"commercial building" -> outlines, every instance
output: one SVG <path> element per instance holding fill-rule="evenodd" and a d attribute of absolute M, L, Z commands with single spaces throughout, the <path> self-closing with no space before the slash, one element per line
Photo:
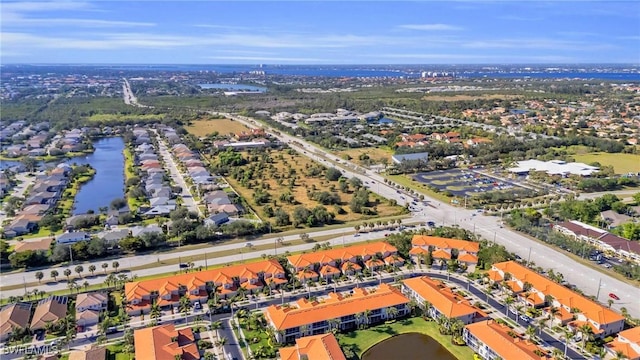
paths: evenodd
<path fill-rule="evenodd" d="M 499 324 L 492 320 L 484 321 L 466 325 L 463 331 L 463 338 L 466 344 L 474 350 L 480 358 L 485 360 L 504 359 L 532 360 L 549 359 L 548 354 L 541 348 L 527 340 L 523 339 L 522 335 L 516 333 L 509 327 L 505 325 Z"/>
<path fill-rule="evenodd" d="M 400 164 L 406 162 L 422 162 L 426 163 L 428 161 L 428 157 L 429 153 L 427 152 L 420 152 L 422 153 L 401 154 L 397 154 L 392 156 L 392 161 L 397 164 Z"/>
<path fill-rule="evenodd" d="M 192 303 L 199 302 L 206 302 L 208 298 L 208 291 L 213 291 L 217 288 L 221 298 L 231 297 L 235 296 L 240 288 L 244 288 L 248 292 L 258 292 L 265 286 L 275 287 L 287 282 L 285 272 L 276 259 L 263 261 L 183 274 L 155 279 L 125 283 L 125 295 L 127 299 L 127 312 L 131 315 L 137 315 L 150 311 L 151 303 L 156 302 L 162 307 L 177 306 L 182 296 L 187 296 Z"/>
<path fill-rule="evenodd" d="M 410 310 L 408 305 L 409 300 L 398 288 L 382 283 L 378 288 L 370 290 L 355 288 L 352 294 L 329 293 L 326 298 L 310 301 L 306 299 L 300 299 L 294 303 L 281 306 L 271 305 L 265 311 L 265 318 L 271 327 L 275 329 L 277 341 L 287 343 L 304 336 L 323 334 L 334 328 L 342 330 L 348 330 L 356 328 L 360 324 L 370 324 L 406 315 Z"/>
<path fill-rule="evenodd" d="M 509 172 L 520 175 L 528 174 L 531 171 L 544 172 L 550 175 L 562 175 L 560 176 L 577 175 L 587 177 L 592 175 L 594 173 L 599 171 L 599 167 L 592 166 L 582 163 L 573 162 L 569 163 L 559 160 L 553 160 L 545 162 L 538 160 L 526 160 L 517 162 L 517 166 L 508 169 Z"/>
<path fill-rule="evenodd" d="M 135 356 L 135 360 L 173 360 L 177 359 L 186 360 L 196 360 L 200 359 L 199 351 L 195 341 L 195 336 L 190 328 L 176 330 L 173 324 L 167 324 L 158 326 L 136 330 L 134 332 Z"/>
<path fill-rule="evenodd" d="M 295 340 L 295 346 L 280 348 L 279 353 L 281 360 L 346 360 L 346 358 L 340 347 L 338 342 L 332 333 L 303 337 Z"/>
<path fill-rule="evenodd" d="M 473 271 L 478 261 L 479 243 L 470 241 L 422 235 L 415 235 L 412 239 L 412 248 L 409 253 L 415 263 L 420 263 L 423 257 L 431 251 L 432 259 L 438 259 L 446 261 L 454 258 L 460 263 L 467 265 L 470 271 Z"/>
<path fill-rule="evenodd" d="M 436 319 L 440 317 L 444 317 L 448 319 L 458 319 L 467 324 L 482 320 L 487 318 L 487 314 L 474 306 L 462 296 L 456 293 L 450 288 L 440 281 L 432 279 L 427 276 L 423 276 L 403 280 L 402 292 L 417 303 L 419 307 L 427 311 L 432 318 Z"/>
<path fill-rule="evenodd" d="M 546 305 L 558 308 L 562 314 L 570 314 L 569 327 L 575 329 L 587 323 L 592 329 L 592 333 L 597 337 L 603 337 L 620 332 L 624 327 L 624 317 L 610 309 L 583 296 L 513 261 L 494 264 L 489 272 L 489 278 L 495 282 L 504 282 L 518 297 L 521 301 L 532 306 L 540 307 Z"/>

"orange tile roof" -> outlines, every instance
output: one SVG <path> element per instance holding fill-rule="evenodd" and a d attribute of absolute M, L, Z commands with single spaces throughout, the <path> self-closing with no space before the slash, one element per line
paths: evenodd
<path fill-rule="evenodd" d="M 316 263 L 325 264 L 333 260 L 339 259 L 343 261 L 343 262 L 357 256 L 372 256 L 378 253 L 383 253 L 387 252 L 392 253 L 397 253 L 397 248 L 385 242 L 379 241 L 381 242 L 368 243 L 341 248 L 332 249 L 304 254 L 293 255 L 288 257 L 287 258 L 291 264 L 298 268 L 312 265 Z"/>
<path fill-rule="evenodd" d="M 640 345 L 640 326 L 638 326 L 618 333 L 618 336 L 623 338 L 630 342 Z"/>
<path fill-rule="evenodd" d="M 412 239 L 412 245 L 415 246 L 423 246 L 421 247 L 433 246 L 437 248 L 446 249 L 455 249 L 462 250 L 467 252 L 476 253 L 479 251 L 479 243 L 470 241 L 455 239 L 444 238 L 424 235 L 414 235 Z"/>
<path fill-rule="evenodd" d="M 296 340 L 296 345 L 294 346 L 282 348 L 279 351 L 281 360 L 300 360 L 302 356 L 306 356 L 307 360 L 346 360 L 346 359 L 334 335 L 330 333 L 303 337 Z"/>
<path fill-rule="evenodd" d="M 577 329 L 578 328 L 584 326 L 585 324 L 589 326 L 590 327 L 593 334 L 600 334 L 604 332 L 604 330 L 596 328 L 593 324 L 588 321 L 582 321 L 576 320 L 569 323 L 570 326 Z"/>
<path fill-rule="evenodd" d="M 445 286 L 441 281 L 435 280 L 427 276 L 422 276 L 404 280 L 403 283 L 414 291 L 425 300 L 430 302 L 433 307 L 448 318 L 455 318 L 477 313 L 481 317 L 487 316 L 481 310 L 473 306 L 465 299 L 454 293 L 450 288 Z"/>
<path fill-rule="evenodd" d="M 496 270 L 490 270 L 486 273 L 489 275 L 489 278 L 491 281 L 498 282 L 503 280 L 503 276 Z"/>
<path fill-rule="evenodd" d="M 136 330 L 134 332 L 135 356 L 136 360 L 174 360 L 176 355 L 180 355 L 182 360 L 196 360 L 200 358 L 199 353 L 192 330 L 189 328 L 176 330 L 173 324 L 167 324 L 158 326 Z"/>
<path fill-rule="evenodd" d="M 606 349 L 614 354 L 618 352 L 624 353 L 625 357 L 623 358 L 630 360 L 636 360 L 640 359 L 640 353 L 636 352 L 633 348 L 631 344 L 620 341 L 617 339 L 609 343 L 605 344 Z"/>
<path fill-rule="evenodd" d="M 401 292 L 400 290 L 387 284 L 382 284 L 373 292 L 368 292 L 361 288 L 353 289 L 353 296 L 345 297 L 336 293 L 330 293 L 328 297 L 321 302 L 311 303 L 305 299 L 300 299 L 295 305 L 288 307 L 273 305 L 269 306 L 265 311 L 266 318 L 269 319 L 277 330 L 283 330 L 334 318 L 339 318 L 343 316 L 351 315 L 368 310 L 372 310 L 409 303 L 409 300 Z"/>
<path fill-rule="evenodd" d="M 296 278 L 301 281 L 310 279 L 314 279 L 317 278 L 318 274 L 311 270 L 301 270 L 296 274 Z"/>
<path fill-rule="evenodd" d="M 370 269 L 377 267 L 380 267 L 385 265 L 384 261 L 383 261 L 379 259 L 371 258 L 365 262 L 365 266 L 369 268 Z"/>
<path fill-rule="evenodd" d="M 595 302 L 529 269 L 514 261 L 509 261 L 500 263 L 494 264 L 493 269 L 501 270 L 504 273 L 508 273 L 512 274 L 513 279 L 517 279 L 523 283 L 528 282 L 532 284 L 533 288 L 544 293 L 546 295 L 551 295 L 558 302 L 570 308 L 578 308 L 584 316 L 600 324 L 606 324 L 616 322 L 623 321 L 624 317 L 610 309 Z"/>
<path fill-rule="evenodd" d="M 428 252 L 428 250 L 421 247 L 412 247 L 412 248 L 409 252 L 410 255 L 416 255 L 427 254 Z"/>
<path fill-rule="evenodd" d="M 476 338 L 493 350 L 500 358 L 505 359 L 532 360 L 539 360 L 544 358 L 534 353 L 535 350 L 543 351 L 542 349 L 527 340 L 523 340 L 519 338 L 513 338 L 507 333 L 512 330 L 507 326 L 499 324 L 492 320 L 488 320 L 466 325 L 466 329 Z"/>
<path fill-rule="evenodd" d="M 338 269 L 330 265 L 324 265 L 320 270 L 320 274 L 323 275 L 339 275 L 342 273 Z"/>
<path fill-rule="evenodd" d="M 478 257 L 474 255 L 469 253 L 464 253 L 466 254 L 459 255 L 457 259 L 461 262 L 472 263 L 476 264 L 478 261 Z"/>
<path fill-rule="evenodd" d="M 438 259 L 451 259 L 451 254 L 446 251 L 442 249 L 437 249 L 439 250 L 433 251 L 432 256 L 433 258 Z"/>
<path fill-rule="evenodd" d="M 187 286 L 189 291 L 194 290 L 198 287 L 190 287 L 199 284 L 203 286 L 206 282 L 211 281 L 217 284 L 231 284 L 234 277 L 246 278 L 247 281 L 252 278 L 257 278 L 258 273 L 263 272 L 273 274 L 284 274 L 284 271 L 278 261 L 274 259 L 262 261 L 203 271 L 187 273 L 161 278 L 125 283 L 125 294 L 128 301 L 135 299 L 141 299 L 142 296 L 148 295 L 153 291 L 158 291 L 160 295 L 170 293 L 171 290 L 177 290 L 179 285 Z"/>
<path fill-rule="evenodd" d="M 349 271 L 350 266 L 353 271 L 358 271 L 362 269 L 362 268 L 359 264 L 348 261 L 347 261 L 343 263 L 342 263 L 341 267 L 343 272 L 345 271 Z"/>

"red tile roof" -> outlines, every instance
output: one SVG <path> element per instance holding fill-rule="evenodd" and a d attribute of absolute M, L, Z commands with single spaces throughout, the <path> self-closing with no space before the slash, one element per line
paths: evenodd
<path fill-rule="evenodd" d="M 301 360 L 305 355 L 307 360 L 346 360 L 346 359 L 334 335 L 330 333 L 328 334 L 324 334 L 312 336 L 308 336 L 296 339 L 296 345 L 291 347 L 287 347 L 279 349 L 280 357 L 281 360 Z"/>

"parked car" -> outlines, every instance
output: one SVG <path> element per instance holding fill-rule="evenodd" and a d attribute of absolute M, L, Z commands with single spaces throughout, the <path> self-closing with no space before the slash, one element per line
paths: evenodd
<path fill-rule="evenodd" d="M 520 315 L 520 319 L 525 322 L 530 323 L 532 320 L 529 316 L 525 315 Z"/>

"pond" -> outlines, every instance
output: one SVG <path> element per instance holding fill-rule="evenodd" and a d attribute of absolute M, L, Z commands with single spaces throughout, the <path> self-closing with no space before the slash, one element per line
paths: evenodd
<path fill-rule="evenodd" d="M 91 154 L 85 156 L 75 157 L 67 161 L 68 163 L 87 164 L 91 165 L 96 171 L 93 179 L 81 186 L 76 196 L 74 206 L 73 215 L 81 214 L 85 214 L 88 210 L 92 210 L 97 213 L 100 207 L 108 207 L 113 199 L 120 198 L 124 198 L 125 183 L 124 174 L 124 142 L 122 138 L 118 137 L 110 137 L 97 140 L 93 145 L 95 151 Z"/>
<path fill-rule="evenodd" d="M 394 336 L 375 345 L 368 349 L 361 357 L 362 360 L 386 360 L 390 359 L 415 360 L 421 359 L 444 360 L 456 360 L 456 357 L 431 337 L 418 333 L 407 333 Z"/>

